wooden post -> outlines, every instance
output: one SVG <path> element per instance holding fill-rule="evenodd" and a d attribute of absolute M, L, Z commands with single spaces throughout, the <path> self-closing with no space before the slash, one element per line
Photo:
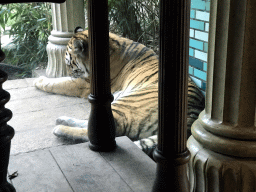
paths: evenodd
<path fill-rule="evenodd" d="M 11 144 L 11 139 L 13 138 L 14 134 L 14 129 L 8 125 L 7 126 L 7 121 L 9 121 L 12 117 L 12 112 L 8 109 L 6 109 L 4 105 L 10 100 L 10 94 L 6 91 L 2 89 L 2 84 L 7 80 L 8 76 L 4 71 L 0 70 L 0 192 L 11 191 L 9 192 L 14 192 L 16 191 L 14 187 L 9 183 L 7 181 L 7 172 L 9 161 L 10 150 Z M 4 60 L 5 56 L 5 55 L 1 49 L 1 45 L 0 48 L 0 61 Z"/>
<path fill-rule="evenodd" d="M 186 165 L 190 158 L 190 153 L 186 147 L 187 131 L 186 119 L 187 109 L 187 93 L 188 71 L 188 52 L 189 24 L 190 0 L 160 0 L 160 52 L 159 75 L 159 121 L 158 142 L 158 146 L 153 155 L 157 163 L 157 174 L 153 189 L 153 192 L 168 191 L 186 192 L 189 191 L 189 184 L 187 176 Z"/>
<path fill-rule="evenodd" d="M 91 104 L 91 111 L 88 124 L 88 135 L 90 142 L 89 146 L 92 150 L 97 151 L 109 151 L 114 149 L 116 145 L 115 138 L 115 125 L 113 115 L 111 109 L 111 103 L 113 100 L 113 95 L 111 94 L 110 81 L 109 47 L 108 7 L 108 1 L 106 0 L 97 1 L 89 0 L 88 3 L 89 32 L 89 55 L 91 70 L 91 93 L 88 97 L 88 99 Z"/>
<path fill-rule="evenodd" d="M 7 125 L 7 122 L 12 118 L 12 114 L 11 110 L 5 108 L 5 104 L 10 100 L 10 94 L 6 91 L 2 89 L 2 84 L 8 79 L 8 75 L 4 71 L 0 70 L 0 192 L 16 192 L 15 188 L 7 181 L 7 173 L 9 161 L 10 152 L 11 144 L 11 139 L 13 138 L 14 134 L 14 130 L 11 126 Z M 4 60 L 5 56 L 4 52 L 1 49 L 1 42 L 0 45 L 0 62 Z M 0 4 L 15 3 L 18 1 L 16 0 L 10 0 L 8 1 L 4 1 L 0 3 Z M 65 1 L 61 0 L 57 0 L 54 2 L 58 3 L 62 3 Z M 43 2 L 48 2 L 47 0 Z M 28 2 L 32 2 L 30 1 L 25 1 Z"/>

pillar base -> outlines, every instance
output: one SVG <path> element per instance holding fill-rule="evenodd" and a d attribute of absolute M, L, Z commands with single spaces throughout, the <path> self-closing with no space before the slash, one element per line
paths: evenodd
<path fill-rule="evenodd" d="M 195 139 L 206 148 L 217 153 L 226 155 L 233 156 L 240 158 L 256 158 L 256 143 L 255 132 L 253 128 L 247 129 L 247 127 L 241 127 L 230 125 L 224 122 L 217 122 L 206 115 L 205 110 L 200 113 L 199 117 L 193 124 L 191 128 L 192 134 Z"/>
<path fill-rule="evenodd" d="M 46 70 L 46 76 L 52 78 L 60 77 L 64 77 L 67 76 L 67 72 L 64 57 L 66 50 L 66 45 L 56 45 L 49 42 L 47 46 L 48 62 L 48 64 Z"/>
<path fill-rule="evenodd" d="M 215 192 L 219 191 L 226 192 L 240 191 L 247 192 L 256 191 L 256 182 L 255 184 L 256 176 L 256 158 L 242 158 L 230 156 L 225 155 L 214 152 L 205 148 L 191 136 L 188 141 L 187 146 L 191 153 L 191 158 L 189 164 L 189 173 L 190 187 L 191 191 L 204 191 Z"/>
<path fill-rule="evenodd" d="M 73 33 L 71 32 L 64 32 L 52 31 L 51 34 L 48 39 L 49 39 L 49 41 L 46 50 L 47 50 L 48 58 L 48 64 L 46 69 L 46 73 L 47 77 L 53 78 L 58 77 L 64 77 L 68 75 L 67 73 L 65 61 L 65 54 L 67 45 L 70 39 L 73 35 Z"/>

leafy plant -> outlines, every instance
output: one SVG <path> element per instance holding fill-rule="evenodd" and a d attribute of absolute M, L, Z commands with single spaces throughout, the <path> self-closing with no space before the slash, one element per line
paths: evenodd
<path fill-rule="evenodd" d="M 52 20 L 51 15 L 50 5 L 47 3 L 32 3 L 27 4 L 18 4 L 6 5 L 6 8 L 2 9 L 3 13 L 4 13 L 0 20 L 0 25 L 4 28 L 9 19 L 15 21 L 11 26 L 10 33 L 14 38 L 12 42 L 16 48 L 5 51 L 7 57 L 8 63 L 19 66 L 24 67 L 25 71 L 22 75 L 23 77 L 27 77 L 31 76 L 32 70 L 40 64 L 38 63 L 46 62 L 47 60 L 46 46 L 48 41 L 48 37 L 52 28 L 51 25 Z"/>
<path fill-rule="evenodd" d="M 10 6 L 6 5 L 0 5 L 0 10 L 1 8 L 0 15 L 0 24 L 1 28 L 5 31 L 6 25 L 9 20 L 10 20 L 9 17 L 10 19 L 12 12 L 11 14 L 11 9 L 7 8 Z"/>
<path fill-rule="evenodd" d="M 110 30 L 115 33 L 117 33 L 123 36 L 142 43 L 147 46 L 153 49 L 158 54 L 159 26 L 159 0 L 108 0 L 109 6 L 109 14 Z"/>
<path fill-rule="evenodd" d="M 31 75 L 31 71 L 41 63 L 47 61 L 46 47 L 52 27 L 51 11 L 49 3 L 29 3 L 23 4 L 9 4 L 0 6 L 0 26 L 5 30 L 6 26 L 11 26 L 10 34 L 14 37 L 12 44 L 14 44 L 16 48 L 9 50 L 5 50 L 7 57 L 7 63 L 23 67 L 25 71 L 22 76 L 26 77 Z M 158 54 L 159 26 L 159 0 L 108 0 L 109 6 L 109 17 L 110 31 L 139 42 L 153 49 Z M 86 8 L 86 4 L 87 0 L 85 0 L 85 10 Z"/>
<path fill-rule="evenodd" d="M 109 28 L 111 32 L 115 33 L 141 43 L 151 48 L 158 54 L 159 50 L 158 41 L 159 43 L 159 0 L 108 0 L 109 22 Z M 87 12 L 87 5 L 86 7 L 87 0 L 85 0 L 85 12 Z"/>

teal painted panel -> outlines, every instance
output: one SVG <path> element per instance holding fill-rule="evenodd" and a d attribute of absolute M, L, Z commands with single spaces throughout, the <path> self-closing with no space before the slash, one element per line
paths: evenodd
<path fill-rule="evenodd" d="M 190 14 L 190 18 L 195 18 L 195 10 L 191 10 Z"/>
<path fill-rule="evenodd" d="M 202 82 L 202 87 L 201 87 L 205 92 L 206 88 L 206 82 Z"/>
<path fill-rule="evenodd" d="M 204 22 L 203 21 L 199 21 L 191 19 L 190 20 L 190 28 L 201 29 L 199 30 L 204 30 Z"/>
<path fill-rule="evenodd" d="M 207 52 L 208 52 L 208 43 L 204 43 L 204 51 Z"/>
<path fill-rule="evenodd" d="M 199 78 L 205 81 L 206 81 L 206 72 L 201 71 L 197 69 L 194 69 L 194 76 Z"/>
<path fill-rule="evenodd" d="M 195 53 L 195 58 L 202 60 L 206 62 L 207 62 L 207 55 L 208 57 L 207 53 L 203 52 L 199 50 L 195 50 L 194 55 Z"/>
<path fill-rule="evenodd" d="M 196 9 L 205 10 L 205 1 L 199 0 L 191 0 L 191 7 L 192 9 Z"/>
<path fill-rule="evenodd" d="M 198 49 L 203 50 L 203 42 L 193 39 L 190 39 L 190 45 L 189 43 L 190 47 L 193 47 Z"/>
<path fill-rule="evenodd" d="M 205 11 L 201 11 L 197 10 L 196 13 L 196 19 L 209 22 L 209 13 Z"/>
<path fill-rule="evenodd" d="M 205 23 L 205 31 L 208 32 L 209 30 L 209 23 Z"/>
<path fill-rule="evenodd" d="M 206 2 L 205 4 L 206 8 L 206 11 L 209 11 L 210 13 L 210 2 Z"/>
<path fill-rule="evenodd" d="M 207 71 L 207 63 L 205 61 L 203 64 L 203 70 L 206 71 Z"/>
<path fill-rule="evenodd" d="M 208 42 L 208 35 L 209 37 L 208 32 L 204 32 L 197 30 L 195 30 L 195 39 L 198 39 L 202 41 Z"/>
<path fill-rule="evenodd" d="M 189 74 L 192 75 L 193 75 L 193 67 L 190 67 L 189 65 Z"/>
<path fill-rule="evenodd" d="M 191 77 L 192 79 L 199 88 L 201 88 L 202 85 L 202 81 L 194 77 Z"/>
<path fill-rule="evenodd" d="M 190 48 L 189 49 L 189 55 L 193 57 L 194 55 L 194 49 Z"/>
<path fill-rule="evenodd" d="M 190 65 L 201 70 L 203 70 L 203 62 L 193 57 L 189 57 L 189 65 Z"/>
<path fill-rule="evenodd" d="M 194 29 L 190 29 L 190 37 L 194 37 L 194 32 L 195 30 Z"/>

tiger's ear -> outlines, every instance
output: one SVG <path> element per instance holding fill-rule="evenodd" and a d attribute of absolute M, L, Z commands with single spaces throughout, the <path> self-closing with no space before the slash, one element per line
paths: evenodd
<path fill-rule="evenodd" d="M 88 42 L 81 39 L 75 39 L 73 43 L 74 47 L 74 54 L 75 54 L 79 55 L 83 57 L 86 55 L 86 51 L 88 50 Z"/>
<path fill-rule="evenodd" d="M 80 32 L 84 31 L 82 27 L 79 26 L 75 28 L 74 33 Z"/>

